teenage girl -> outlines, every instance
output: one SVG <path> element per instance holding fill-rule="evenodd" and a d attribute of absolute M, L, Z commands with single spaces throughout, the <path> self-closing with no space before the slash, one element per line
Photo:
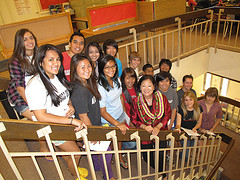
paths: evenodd
<path fill-rule="evenodd" d="M 103 50 L 106 56 L 108 54 L 114 57 L 118 67 L 118 77 L 120 77 L 122 73 L 122 66 L 121 61 L 117 58 L 116 57 L 116 56 L 118 52 L 118 45 L 116 41 L 112 39 L 109 39 L 105 41 L 103 45 Z"/>
<path fill-rule="evenodd" d="M 178 106 L 177 119 L 175 130 L 180 131 L 178 132 L 182 131 L 180 129 L 181 127 L 192 130 L 193 132 L 197 132 L 197 129 L 200 128 L 202 121 L 202 111 L 203 113 L 202 107 L 198 105 L 197 99 L 195 94 L 191 91 L 186 91 L 183 96 L 182 99 L 181 104 Z M 189 140 L 191 141 L 187 141 L 187 146 L 193 146 L 194 142 L 195 141 Z M 187 148 L 185 161 L 189 160 L 188 159 L 188 154 L 189 150 Z M 181 140 L 181 144 L 183 145 L 183 143 Z"/>
<path fill-rule="evenodd" d="M 98 79 L 99 73 L 98 68 L 98 64 L 102 57 L 103 57 L 103 53 L 101 48 L 99 44 L 96 42 L 91 42 L 86 46 L 85 50 L 85 54 L 90 58 L 92 63 L 95 70 L 95 75 Z"/>
<path fill-rule="evenodd" d="M 117 64 L 114 57 L 110 55 L 105 55 L 99 63 L 99 81 L 98 79 L 99 84 L 98 89 L 101 95 L 100 106 L 101 116 L 101 121 L 102 125 L 106 124 L 110 126 L 119 128 L 122 132 L 124 135 L 128 129 L 128 128 L 125 124 L 126 121 L 124 109 L 125 109 L 124 101 L 122 97 L 122 90 L 120 81 L 118 77 L 118 69 Z M 128 164 L 123 160 L 121 154 L 120 157 L 120 164 L 124 169 L 128 169 Z M 119 142 L 118 146 L 120 150 L 121 148 L 122 150 L 122 144 L 123 143 Z"/>
<path fill-rule="evenodd" d="M 91 61 L 86 55 L 77 54 L 72 57 L 71 63 L 71 81 L 74 85 L 73 90 L 71 96 L 72 104 L 76 111 L 75 115 L 77 119 L 81 119 L 86 125 L 101 126 L 101 115 L 100 111 L 99 100 L 101 99 L 101 95 L 98 91 L 97 84 L 94 75 Z M 106 177 L 103 159 L 101 155 L 99 164 L 99 155 L 92 155 L 93 162 L 94 164 L 95 170 L 101 169 L 105 179 L 107 179 Z M 113 180 L 113 173 L 111 167 L 111 162 L 112 154 L 105 154 L 109 178 Z M 110 146 L 107 150 L 111 150 Z"/>
<path fill-rule="evenodd" d="M 26 85 L 32 76 L 34 75 L 35 71 L 33 64 L 35 59 L 36 53 L 38 47 L 36 38 L 32 32 L 27 29 L 21 29 L 16 32 L 15 37 L 14 50 L 9 62 L 9 66 L 10 80 L 8 88 L 8 98 L 10 103 L 17 112 L 21 115 L 28 118 L 28 119 L 32 120 L 33 113 L 29 111 L 29 110 L 25 94 L 25 89 Z"/>
<path fill-rule="evenodd" d="M 130 117 L 130 113 L 132 101 L 133 98 L 137 97 L 136 91 L 137 87 L 137 76 L 135 72 L 132 68 L 125 68 L 123 71 L 123 72 L 120 79 L 121 79 L 122 87 L 122 94 L 124 101 L 127 115 Z"/>
<path fill-rule="evenodd" d="M 52 123 L 69 124 L 76 126 L 75 131 L 78 131 L 84 127 L 86 128 L 86 125 L 80 120 L 73 118 L 74 113 L 75 111 L 71 103 L 69 90 L 71 90 L 70 84 L 64 75 L 64 71 L 62 63 L 63 57 L 59 49 L 52 45 L 48 44 L 41 46 L 38 50 L 35 64 L 37 73 L 29 82 L 26 88 L 26 97 L 29 104 L 29 108 L 34 114 L 37 120 L 44 122 Z M 80 150 L 75 141 L 51 141 L 54 145 L 59 147 L 62 151 L 71 152 L 79 152 Z M 70 172 L 76 177 L 77 176 L 71 156 L 62 156 L 66 162 Z M 74 157 L 77 164 L 79 164 L 80 157 L 79 155 Z M 82 170 L 85 172 L 88 170 L 84 169 Z"/>

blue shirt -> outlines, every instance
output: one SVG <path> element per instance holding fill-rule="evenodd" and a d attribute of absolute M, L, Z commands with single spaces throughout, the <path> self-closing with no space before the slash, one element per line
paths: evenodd
<path fill-rule="evenodd" d="M 108 112 L 113 118 L 117 120 L 122 114 L 123 113 L 123 109 L 121 99 L 120 97 L 122 93 L 121 83 L 120 86 L 120 88 L 118 88 L 116 83 L 113 83 L 113 88 L 110 89 L 110 91 L 107 91 L 103 86 L 99 85 L 98 86 L 99 93 L 101 94 L 100 107 L 101 108 L 106 107 L 107 114 Z M 101 123 L 104 124 L 105 124 L 109 122 L 102 117 L 101 118 Z M 120 84 L 120 80 L 118 78 L 118 80 Z"/>
<path fill-rule="evenodd" d="M 120 60 L 116 58 L 115 59 L 117 63 L 118 69 L 118 76 L 119 78 L 122 74 L 122 65 Z"/>

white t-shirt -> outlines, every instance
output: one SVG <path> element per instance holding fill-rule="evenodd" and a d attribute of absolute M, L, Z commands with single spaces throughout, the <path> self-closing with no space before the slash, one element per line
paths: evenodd
<path fill-rule="evenodd" d="M 29 110 L 33 110 L 46 109 L 47 113 L 49 113 L 60 116 L 65 116 L 65 115 L 69 108 L 68 105 L 70 94 L 68 90 L 63 86 L 56 76 L 54 76 L 54 79 L 50 79 L 51 83 L 55 86 L 57 90 L 57 94 L 61 97 L 61 101 L 59 106 L 55 106 L 52 102 L 51 98 L 46 89 L 39 75 L 37 75 L 31 79 L 28 84 L 25 91 L 26 97 L 28 102 Z"/>
<path fill-rule="evenodd" d="M 122 115 L 123 111 L 123 109 L 121 101 L 120 96 L 122 93 L 121 83 L 119 79 L 118 80 L 120 84 L 120 87 L 118 88 L 116 83 L 113 83 L 113 87 L 115 88 L 111 88 L 110 91 L 106 91 L 103 86 L 99 85 L 98 86 L 99 93 L 101 94 L 100 107 L 101 108 L 106 107 L 106 111 L 115 119 L 117 119 Z M 101 123 L 103 124 L 108 123 L 102 116 L 101 119 Z"/>

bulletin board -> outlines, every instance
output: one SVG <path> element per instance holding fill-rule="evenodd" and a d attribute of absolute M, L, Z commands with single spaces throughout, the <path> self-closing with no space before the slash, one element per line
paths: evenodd
<path fill-rule="evenodd" d="M 73 32 L 73 30 L 70 15 L 69 13 L 61 13 L 59 14 L 54 15 L 23 21 L 19 22 L 0 26 L 0 43 L 3 49 L 4 56 L 7 58 L 11 56 L 14 46 L 14 42 L 15 34 L 19 29 L 26 28 L 33 32 L 33 33 L 36 37 L 38 42 L 38 45 L 40 45 L 48 43 L 55 45 L 61 44 L 67 42 L 68 42 L 69 38 Z"/>

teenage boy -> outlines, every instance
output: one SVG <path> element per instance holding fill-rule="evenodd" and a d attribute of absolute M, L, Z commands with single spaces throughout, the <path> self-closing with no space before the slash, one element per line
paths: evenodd
<path fill-rule="evenodd" d="M 143 69 L 143 75 L 149 75 L 154 76 L 154 70 L 152 65 L 150 64 L 146 64 L 144 65 L 142 71 Z"/>
<path fill-rule="evenodd" d="M 164 71 L 165 72 L 169 72 L 169 74 L 172 66 L 172 62 L 168 59 L 161 59 L 160 64 L 159 62 L 159 67 L 160 73 Z M 176 79 L 172 76 L 171 85 L 170 85 L 176 92 L 177 88 L 177 83 Z M 157 75 L 156 73 L 155 78 Z"/>
<path fill-rule="evenodd" d="M 82 53 L 84 49 L 85 43 L 85 38 L 83 34 L 79 31 L 77 31 L 72 34 L 69 40 L 69 50 L 66 51 L 62 53 L 63 57 L 63 62 L 64 72 L 66 77 L 69 82 L 70 80 L 70 67 L 71 59 L 74 55 L 78 53 Z"/>
<path fill-rule="evenodd" d="M 159 73 L 158 73 L 156 77 L 157 88 L 158 88 L 160 92 L 166 96 L 171 107 L 171 118 L 169 122 L 168 123 L 168 130 L 171 130 L 173 126 L 175 120 L 177 109 L 178 101 L 178 97 L 176 91 L 171 88 L 170 86 L 172 78 L 171 74 L 169 72 L 165 72 L 163 71 Z"/>
<path fill-rule="evenodd" d="M 193 88 L 192 90 L 193 82 L 193 76 L 191 75 L 187 75 L 183 76 L 183 80 L 182 78 L 183 85 L 181 89 L 177 91 L 179 105 L 181 102 L 181 100 L 185 92 L 190 90 L 191 91 L 192 91 L 197 97 L 196 92 Z"/>
<path fill-rule="evenodd" d="M 129 58 L 129 67 L 130 67 L 135 70 L 135 71 L 137 74 L 138 77 L 138 69 L 137 69 L 139 66 L 141 62 L 141 58 L 139 53 L 135 51 L 134 51 L 130 53 Z"/>

